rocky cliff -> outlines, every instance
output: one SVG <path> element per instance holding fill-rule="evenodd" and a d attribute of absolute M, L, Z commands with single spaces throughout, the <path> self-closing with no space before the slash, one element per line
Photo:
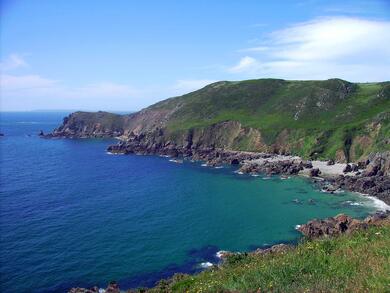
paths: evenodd
<path fill-rule="evenodd" d="M 336 79 L 321 81 L 289 81 L 274 79 L 262 79 L 237 82 L 217 82 L 195 92 L 162 101 L 136 113 L 128 115 L 118 115 L 105 112 L 90 113 L 84 112 L 76 112 L 65 118 L 63 124 L 48 136 L 61 137 L 121 137 L 124 142 L 114 150 L 126 152 L 158 152 L 162 149 L 184 149 L 219 148 L 223 149 L 300 155 L 305 158 L 316 159 L 333 159 L 340 162 L 365 160 L 374 154 L 390 150 L 390 82 L 358 84 Z"/>

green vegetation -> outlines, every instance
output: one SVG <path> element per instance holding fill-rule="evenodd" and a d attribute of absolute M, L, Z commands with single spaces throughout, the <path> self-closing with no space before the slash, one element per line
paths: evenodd
<path fill-rule="evenodd" d="M 281 253 L 261 255 L 247 254 L 235 255 L 231 257 L 219 268 L 210 269 L 193 276 L 180 274 L 167 281 L 162 281 L 154 288 L 146 292 L 390 292 L 390 222 L 388 221 L 378 226 L 372 226 L 368 229 L 357 231 L 352 234 L 330 239 L 329 238 L 303 241 L 295 248 Z"/>
<path fill-rule="evenodd" d="M 374 83 L 352 83 L 339 79 L 331 79 L 323 81 L 289 81 L 277 79 L 260 79 L 235 82 L 224 81 L 211 84 L 197 91 L 178 97 L 167 99 L 151 106 L 136 114 L 123 116 L 102 112 L 92 113 L 78 112 L 70 118 L 68 126 L 79 129 L 87 127 L 92 130 L 97 127 L 104 129 L 119 130 L 129 134 L 132 130 L 153 131 L 157 126 L 164 128 L 164 137 L 158 140 L 174 142 L 180 147 L 191 132 L 198 140 L 193 143 L 199 146 L 213 146 L 235 150 L 241 150 L 289 153 L 312 159 L 335 159 L 339 161 L 355 161 L 363 159 L 372 152 L 390 150 L 390 82 Z M 220 128 L 216 127 L 227 121 L 238 122 Z"/>
<path fill-rule="evenodd" d="M 284 148 L 301 156 L 321 159 L 334 158 L 343 160 L 358 159 L 373 151 L 390 149 L 390 145 L 385 139 L 389 137 L 390 125 L 389 121 L 390 109 L 390 82 L 357 84 L 338 79 L 332 79 L 324 81 L 289 81 L 274 79 L 262 79 L 237 82 L 229 82 L 225 81 L 212 84 L 202 89 L 183 96 L 169 99 L 156 104 L 149 108 L 154 110 L 161 109 L 170 110 L 175 109 L 173 114 L 168 121 L 167 126 L 171 133 L 184 133 L 190 129 L 201 129 L 225 121 L 239 121 L 243 127 L 258 129 L 261 133 L 263 142 L 267 145 L 272 145 L 276 143 L 281 132 L 286 130 L 288 134 L 283 138 Z M 372 141 L 367 145 L 353 146 L 356 137 L 369 137 Z M 239 145 L 239 149 L 254 149 L 249 145 L 245 146 L 243 140 Z M 350 154 L 352 146 L 355 153 Z"/>

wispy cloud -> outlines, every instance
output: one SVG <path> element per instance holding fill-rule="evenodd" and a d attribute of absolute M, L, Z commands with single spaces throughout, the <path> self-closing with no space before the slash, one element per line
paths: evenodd
<path fill-rule="evenodd" d="M 4 72 L 7 71 L 22 67 L 27 67 L 28 65 L 23 56 L 19 54 L 15 53 L 11 54 L 0 63 L 0 70 Z"/>
<path fill-rule="evenodd" d="M 127 84 L 110 81 L 104 81 L 89 83 L 81 85 L 71 85 L 64 81 L 48 78 L 36 73 L 26 74 L 15 74 L 12 69 L 27 66 L 27 62 L 19 58 L 17 54 L 11 54 L 2 64 L 8 69 L 0 74 L 0 88 L 2 109 L 43 109 L 55 107 L 65 108 L 96 109 L 125 109 L 136 110 L 141 106 L 147 106 L 165 97 L 180 95 L 199 89 L 216 81 L 207 79 L 181 79 L 165 85 L 153 85 L 137 87 Z M 32 67 L 28 69 L 32 72 Z"/>
<path fill-rule="evenodd" d="M 266 41 L 257 47 L 243 49 L 247 52 L 252 52 L 252 56 L 243 56 L 236 65 L 230 67 L 228 71 L 232 73 L 245 73 L 249 75 L 266 76 L 271 76 L 294 79 L 300 78 L 305 79 L 317 79 L 333 77 L 340 77 L 358 81 L 381 80 L 390 79 L 390 46 L 387 46 L 390 42 L 390 22 L 348 17 L 329 17 L 316 19 L 312 21 L 298 24 L 271 33 Z"/>
<path fill-rule="evenodd" d="M 229 72 L 234 73 L 250 72 L 254 69 L 258 68 L 259 66 L 259 64 L 257 60 L 256 59 L 249 56 L 244 56 L 246 57 L 241 58 L 237 65 L 233 66 L 234 67 L 229 68 Z"/>

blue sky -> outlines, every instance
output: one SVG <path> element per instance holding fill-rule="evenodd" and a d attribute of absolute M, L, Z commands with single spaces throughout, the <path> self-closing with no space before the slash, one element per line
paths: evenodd
<path fill-rule="evenodd" d="M 162 99 L 195 90 L 209 83 L 220 80 L 238 80 L 254 78 L 323 79 L 334 77 L 361 82 L 390 80 L 390 1 L 383 0 L 327 1 L 306 0 L 296 1 L 170 1 L 93 1 L 3 0 L 1 10 L 1 110 L 70 109 L 95 110 L 138 110 Z"/>

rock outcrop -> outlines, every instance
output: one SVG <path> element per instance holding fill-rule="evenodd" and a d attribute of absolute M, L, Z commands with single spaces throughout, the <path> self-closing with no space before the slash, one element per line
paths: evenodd
<path fill-rule="evenodd" d="M 376 224 L 390 217 L 390 211 L 386 212 L 380 212 L 368 217 L 362 221 L 360 220 L 354 219 L 346 215 L 342 214 L 322 220 L 317 220 L 317 219 L 310 221 L 306 224 L 300 226 L 298 229 L 303 235 L 311 239 L 315 238 L 324 237 L 329 237 L 336 236 L 341 234 L 348 233 L 347 234 L 359 229 L 364 229 L 371 225 Z"/>
<path fill-rule="evenodd" d="M 106 289 L 102 289 L 96 286 L 93 287 L 89 289 L 83 288 L 72 288 L 67 292 L 70 293 L 119 293 L 121 292 L 119 286 L 116 282 L 110 282 L 107 287 Z"/>

